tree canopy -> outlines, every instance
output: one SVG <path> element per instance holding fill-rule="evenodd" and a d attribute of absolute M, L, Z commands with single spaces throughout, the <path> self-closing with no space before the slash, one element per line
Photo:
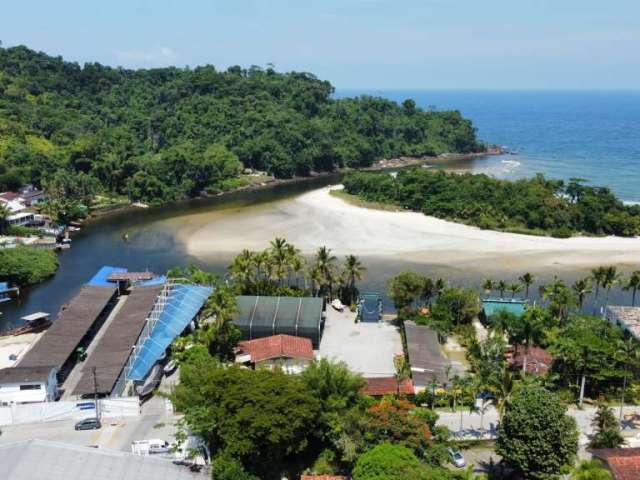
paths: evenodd
<path fill-rule="evenodd" d="M 640 234 L 640 205 L 626 205 L 607 188 L 587 186 L 574 180 L 567 183 L 560 180 L 547 179 L 541 173 L 531 178 L 514 181 L 502 180 L 483 174 L 462 174 L 414 168 L 399 172 L 395 178 L 385 173 L 367 172 L 352 173 L 346 176 L 343 183 L 347 192 L 369 201 L 394 204 L 440 218 L 471 224 L 485 229 L 513 231 L 519 233 L 549 234 L 559 237 L 567 237 L 577 233 L 600 235 L 634 236 Z"/>
<path fill-rule="evenodd" d="M 249 472 L 257 474 L 261 478 L 279 478 L 291 456 L 302 453 L 307 447 L 310 435 L 316 423 L 320 405 L 300 379 L 277 370 L 248 370 L 235 366 L 222 366 L 216 363 L 212 357 L 206 358 L 200 356 L 189 362 L 182 362 L 179 382 L 172 395 L 172 400 L 179 411 L 184 412 L 186 423 L 192 431 L 206 439 L 212 451 L 223 452 L 239 460 Z"/>
<path fill-rule="evenodd" d="M 197 195 L 204 190 L 217 191 L 244 166 L 283 178 L 339 168 L 369 166 L 374 160 L 401 155 L 417 155 L 484 150 L 484 146 L 477 141 L 472 123 L 455 111 L 425 111 L 406 101 L 404 107 L 394 102 L 372 97 L 334 99 L 332 84 L 305 72 L 278 73 L 271 68 L 233 66 L 222 72 L 209 65 L 193 68 L 165 68 L 130 70 L 89 63 L 82 66 L 20 46 L 0 49 L 0 190 L 14 190 L 26 182 L 42 185 L 56 173 L 83 174 L 96 181 L 106 192 L 129 196 L 132 200 L 165 201 L 180 197 Z"/>
<path fill-rule="evenodd" d="M 557 397 L 540 386 L 531 385 L 518 391 L 507 408 L 498 429 L 498 438 L 496 444 L 496 452 L 518 473 L 524 478 L 543 480 L 557 478 L 564 466 L 573 465 L 578 447 L 578 434 L 575 420 L 566 414 L 566 407 L 562 405 Z"/>
<path fill-rule="evenodd" d="M 47 249 L 40 249 L 24 246 L 17 246 L 19 247 L 8 249 L 0 249 L 0 281 L 8 281 L 16 284 L 20 286 L 25 286 L 39 283 L 54 274 L 58 267 L 58 260 L 54 251 Z"/>

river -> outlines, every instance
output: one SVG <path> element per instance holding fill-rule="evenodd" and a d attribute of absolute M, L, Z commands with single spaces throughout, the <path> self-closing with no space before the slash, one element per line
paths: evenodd
<path fill-rule="evenodd" d="M 277 223 L 266 228 L 260 227 L 266 214 L 273 214 L 276 222 L 290 214 L 286 208 L 300 195 L 327 185 L 339 183 L 339 175 L 300 182 L 284 184 L 260 190 L 238 192 L 225 196 L 194 200 L 173 205 L 121 212 L 92 221 L 74 236 L 72 249 L 60 252 L 60 268 L 55 276 L 42 284 L 22 290 L 20 298 L 16 301 L 0 304 L 0 328 L 4 330 L 19 325 L 21 316 L 39 311 L 50 312 L 54 318 L 58 311 L 102 265 L 127 267 L 130 271 L 147 270 L 162 273 L 176 265 L 182 266 L 193 263 L 203 268 L 223 274 L 234 255 L 241 247 L 243 234 L 230 228 L 239 217 L 245 225 L 256 225 L 251 235 L 265 247 L 276 233 L 293 241 L 303 233 L 299 226 L 292 232 L 291 225 L 283 222 L 281 230 Z M 411 268 L 435 278 L 444 277 L 451 283 L 477 288 L 485 277 L 514 281 L 520 273 L 498 262 L 475 269 L 459 264 L 443 264 L 436 261 L 416 263 L 408 255 L 391 258 L 374 254 L 359 254 L 367 269 L 359 287 L 364 291 L 385 292 L 388 279 L 397 272 Z M 193 256 L 188 253 L 185 238 L 195 226 L 206 224 L 208 229 L 226 229 L 226 248 Z M 564 269 L 560 272 L 551 265 L 541 265 L 536 271 L 541 282 L 550 280 L 556 272 L 569 283 L 587 273 L 587 268 Z M 617 290 L 610 295 L 612 302 L 629 303 L 628 293 Z M 314 238 L 315 243 L 326 243 L 338 251 L 331 238 Z M 390 310 L 393 306 L 385 294 L 385 309 Z M 121 239 L 126 232 L 130 241 Z M 375 224 L 370 235 L 375 236 Z M 588 308 L 596 309 L 592 302 Z"/>

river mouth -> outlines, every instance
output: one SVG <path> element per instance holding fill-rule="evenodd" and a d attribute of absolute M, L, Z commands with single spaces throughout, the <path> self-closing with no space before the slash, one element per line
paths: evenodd
<path fill-rule="evenodd" d="M 587 255 L 572 248 L 551 257 L 544 251 L 527 251 L 527 243 L 514 253 L 507 248 L 514 239 L 506 234 L 497 234 L 503 242 L 492 246 L 487 240 L 496 234 L 460 225 L 451 232 L 438 223 L 425 223 L 427 218 L 420 214 L 371 211 L 355 212 L 355 206 L 336 206 L 341 200 L 324 194 L 325 187 L 339 183 L 341 177 L 333 176 L 277 186 L 262 190 L 240 192 L 226 196 L 137 211 L 129 211 L 98 219 L 85 226 L 74 239 L 72 249 L 61 253 L 59 270 L 55 277 L 38 286 L 24 290 L 19 300 L 0 305 L 0 328 L 4 330 L 20 324 L 20 317 L 38 311 L 48 312 L 54 315 L 102 265 L 122 266 L 134 270 L 148 270 L 161 273 L 174 266 L 182 266 L 192 263 L 223 275 L 235 255 L 243 248 L 262 250 L 278 235 L 297 246 L 307 258 L 321 245 L 329 246 L 341 262 L 345 254 L 358 255 L 368 269 L 359 285 L 361 290 L 383 293 L 385 310 L 392 310 L 392 303 L 386 294 L 386 284 L 389 278 L 400 271 L 411 269 L 434 278 L 446 278 L 450 283 L 477 288 L 485 278 L 503 279 L 512 282 L 525 271 L 535 272 L 540 282 L 546 282 L 556 274 L 569 283 L 588 274 L 594 251 Z M 607 259 L 628 269 L 632 267 L 626 254 L 619 257 L 611 254 Z M 611 295 L 611 302 L 628 303 L 627 293 L 616 290 Z M 622 240 L 623 250 L 637 252 L 640 260 L 640 245 Z M 587 308 L 595 312 L 597 302 L 587 299 Z M 122 240 L 126 232 L 129 241 Z"/>

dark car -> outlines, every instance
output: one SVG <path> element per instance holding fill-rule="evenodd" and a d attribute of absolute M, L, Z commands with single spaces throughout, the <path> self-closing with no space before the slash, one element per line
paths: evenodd
<path fill-rule="evenodd" d="M 85 430 L 100 429 L 102 425 L 99 419 L 91 417 L 93 418 L 87 418 L 80 421 L 75 424 L 75 431 L 81 430 Z"/>

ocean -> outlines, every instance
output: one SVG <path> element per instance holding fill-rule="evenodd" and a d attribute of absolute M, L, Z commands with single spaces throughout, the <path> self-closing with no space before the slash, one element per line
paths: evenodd
<path fill-rule="evenodd" d="M 505 91 L 345 90 L 336 90 L 336 97 L 364 94 L 384 97 L 399 102 L 412 97 L 420 107 L 442 110 L 456 109 L 473 121 L 479 138 L 485 142 L 504 146 L 518 154 L 490 157 L 473 161 L 472 170 L 508 179 L 527 177 L 542 173 L 551 178 L 568 179 L 572 177 L 585 178 L 592 186 L 609 186 L 623 201 L 640 203 L 640 91 Z"/>

